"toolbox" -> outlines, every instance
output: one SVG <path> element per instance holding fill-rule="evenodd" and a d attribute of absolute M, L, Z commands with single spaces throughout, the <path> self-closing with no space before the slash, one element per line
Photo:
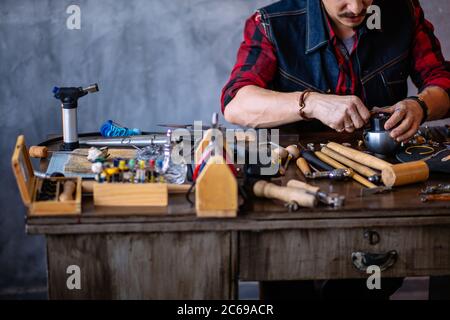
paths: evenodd
<path fill-rule="evenodd" d="M 23 201 L 29 210 L 28 216 L 44 216 L 77 215 L 81 214 L 81 200 L 82 196 L 81 181 L 81 177 L 56 177 L 42 178 L 35 176 L 34 171 L 25 142 L 24 136 L 20 135 L 17 139 L 16 145 L 12 157 L 12 167 L 18 186 Z M 64 185 L 72 180 L 74 187 L 66 190 L 70 192 L 69 199 L 63 201 L 59 200 L 64 190 Z M 43 199 L 43 187 L 50 185 L 51 195 Z"/>

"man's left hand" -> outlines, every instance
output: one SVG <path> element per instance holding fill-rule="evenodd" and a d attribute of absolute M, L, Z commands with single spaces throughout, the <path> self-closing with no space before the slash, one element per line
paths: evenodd
<path fill-rule="evenodd" d="M 377 113 L 388 113 L 392 114 L 391 116 L 385 124 L 385 130 L 392 130 L 390 134 L 392 138 L 400 142 L 406 142 L 415 135 L 419 128 L 423 115 L 423 110 L 417 101 L 406 99 L 392 106 L 383 108 L 374 108 L 373 111 Z"/>

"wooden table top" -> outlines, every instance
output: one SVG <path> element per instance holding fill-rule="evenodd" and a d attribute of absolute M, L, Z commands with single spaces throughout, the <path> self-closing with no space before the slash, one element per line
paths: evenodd
<path fill-rule="evenodd" d="M 347 181 L 309 180 L 308 183 L 320 186 L 323 192 L 336 192 L 346 197 L 345 205 L 340 208 L 333 208 L 321 205 L 315 208 L 301 208 L 296 212 L 289 212 L 281 202 L 257 198 L 250 198 L 235 219 L 208 219 L 195 217 L 195 209 L 186 200 L 184 195 L 170 195 L 169 200 L 168 212 L 164 214 L 143 214 L 142 209 L 95 209 L 91 197 L 83 197 L 82 214 L 78 217 L 33 217 L 27 219 L 27 231 L 31 233 L 67 233 L 90 232 L 133 232 L 207 230 L 250 230 L 273 229 L 372 226 L 413 225 L 419 224 L 423 225 L 450 224 L 450 202 L 441 201 L 422 203 L 418 194 L 425 186 L 450 182 L 450 176 L 445 174 L 431 174 L 427 182 L 395 188 L 392 192 L 360 197 L 361 185 L 352 180 Z M 330 141 L 356 143 L 359 134 L 338 134 L 334 132 L 300 136 L 292 135 L 279 137 L 283 147 L 299 141 L 303 146 L 310 142 L 323 143 Z M 273 179 L 273 182 L 283 185 L 291 179 L 306 180 L 295 165 L 291 165 L 285 177 Z"/>

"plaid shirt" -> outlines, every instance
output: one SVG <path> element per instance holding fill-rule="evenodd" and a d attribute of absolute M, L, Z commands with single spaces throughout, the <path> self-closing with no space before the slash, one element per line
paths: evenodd
<path fill-rule="evenodd" d="M 244 38 L 237 55 L 237 61 L 233 69 L 229 80 L 222 91 L 221 102 L 222 112 L 240 88 L 249 85 L 254 85 L 264 88 L 268 88 L 277 71 L 277 65 L 276 50 L 266 35 L 258 13 L 254 13 L 246 22 L 244 32 Z M 411 50 L 412 64 L 411 77 L 414 83 L 422 90 L 429 86 L 437 86 L 443 88 L 450 96 L 450 73 L 442 53 L 439 41 L 434 35 L 434 26 L 424 18 L 424 13 L 417 0 L 413 0 L 415 8 L 415 35 Z M 340 69 L 337 85 L 335 89 L 335 94 L 344 95 L 357 95 L 363 100 L 360 80 L 353 57 L 355 50 L 346 56 L 342 42 L 336 36 L 328 20 L 328 27 L 330 38 L 330 42 L 334 50 Z M 354 49 L 358 44 L 358 33 L 355 33 Z"/>

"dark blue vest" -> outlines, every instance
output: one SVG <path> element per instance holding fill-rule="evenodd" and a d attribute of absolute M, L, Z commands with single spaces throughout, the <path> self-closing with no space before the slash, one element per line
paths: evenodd
<path fill-rule="evenodd" d="M 338 81 L 339 67 L 331 45 L 322 7 L 321 0 L 282 0 L 259 10 L 264 28 L 269 39 L 276 48 L 278 64 L 278 71 L 271 85 L 271 89 L 283 92 L 289 92 L 301 90 L 308 88 L 325 93 L 334 93 Z M 414 18 L 412 5 L 409 0 L 375 0 L 373 4 L 379 6 L 381 10 L 381 29 L 368 29 L 365 22 L 358 30 L 359 41 L 356 53 L 353 57 L 353 61 L 360 78 L 362 90 L 361 95 L 369 109 L 375 106 L 381 107 L 394 104 L 407 96 L 407 79 L 410 74 L 411 61 L 410 57 L 414 31 Z"/>

